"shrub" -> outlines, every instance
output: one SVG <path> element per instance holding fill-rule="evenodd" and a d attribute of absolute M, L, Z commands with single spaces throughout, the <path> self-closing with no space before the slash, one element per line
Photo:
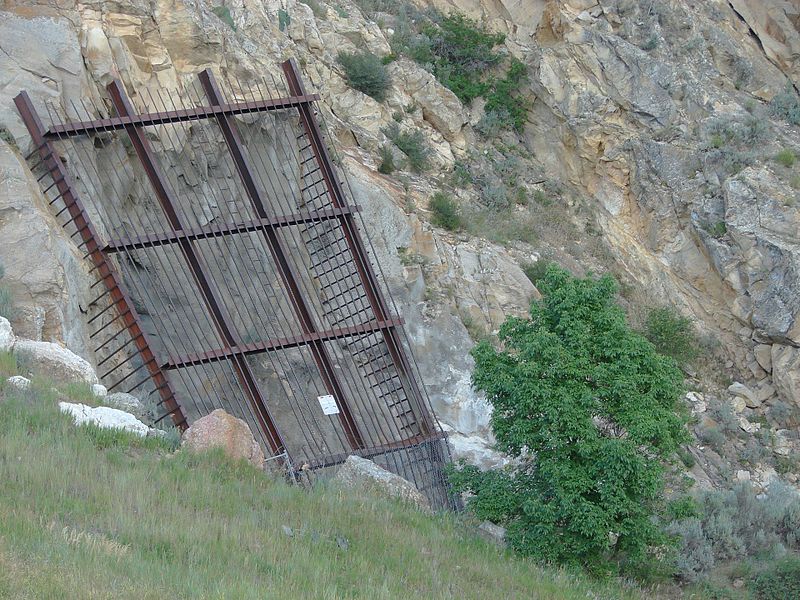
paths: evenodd
<path fill-rule="evenodd" d="M 2 280 L 5 274 L 3 266 L 0 264 L 0 316 L 10 320 L 12 319 L 15 311 L 14 310 L 13 300 L 9 289 L 2 284 Z"/>
<path fill-rule="evenodd" d="M 505 77 L 494 82 L 491 91 L 487 94 L 485 110 L 490 114 L 495 114 L 500 124 L 504 127 L 510 127 L 519 132 L 523 129 L 531 104 L 523 97 L 516 93 L 527 78 L 527 67 L 517 59 L 512 59 L 511 63 Z"/>
<path fill-rule="evenodd" d="M 212 12 L 221 20 L 229 26 L 233 31 L 237 31 L 237 27 L 233 19 L 231 14 L 230 9 L 224 6 L 220 6 L 212 8 Z"/>
<path fill-rule="evenodd" d="M 787 84 L 786 88 L 772 99 L 769 106 L 771 114 L 794 125 L 800 125 L 800 99 L 791 84 Z"/>
<path fill-rule="evenodd" d="M 787 168 L 791 168 L 795 164 L 796 160 L 796 156 L 794 152 L 790 149 L 786 148 L 778 152 L 775 159 L 778 163 Z"/>
<path fill-rule="evenodd" d="M 794 600 L 800 597 L 800 558 L 794 557 L 789 557 L 778 562 L 756 577 L 751 587 L 753 594 L 757 600 Z"/>
<path fill-rule="evenodd" d="M 435 225 L 450 231 L 456 231 L 462 227 L 462 222 L 458 206 L 451 197 L 441 192 L 438 192 L 434 194 L 429 203 L 429 208 L 432 213 L 431 222 Z"/>
<path fill-rule="evenodd" d="M 406 155 L 408 166 L 413 172 L 421 172 L 427 170 L 429 166 L 430 149 L 426 143 L 424 134 L 421 130 L 417 129 L 410 131 L 402 131 L 397 123 L 392 123 L 381 131 Z"/>
<path fill-rule="evenodd" d="M 283 9 L 278 9 L 279 26 L 279 30 L 284 31 L 291 23 L 291 18 L 288 12 Z"/>
<path fill-rule="evenodd" d="M 522 271 L 534 285 L 537 285 L 540 280 L 544 278 L 548 267 L 552 263 L 541 259 L 534 263 L 528 263 L 521 265 Z"/>
<path fill-rule="evenodd" d="M 338 57 L 339 63 L 343 66 L 349 85 L 355 89 L 381 102 L 385 99 L 385 94 L 391 83 L 387 70 L 381 59 L 375 55 L 366 51 L 353 53 L 339 52 Z"/>
<path fill-rule="evenodd" d="M 499 449 L 517 458 L 519 463 L 508 470 L 483 473 L 474 467 L 464 467 L 451 475 L 455 488 L 475 494 L 468 505 L 480 518 L 506 525 L 509 544 L 515 551 L 546 561 L 581 564 L 600 572 L 617 568 L 623 559 L 630 566 L 643 563 L 648 548 L 663 541 L 654 516 L 663 493 L 663 461 L 688 439 L 683 419 L 676 412 L 683 379 L 673 361 L 656 353 L 646 340 L 627 326 L 622 309 L 614 303 L 617 287 L 612 277 L 578 279 L 552 264 L 538 284 L 544 298 L 531 304 L 530 319 L 510 318 L 501 326 L 498 349 L 483 341 L 471 351 L 476 363 L 472 380 L 477 389 L 485 392 L 493 408 L 491 424 Z"/>
<path fill-rule="evenodd" d="M 390 148 L 384 145 L 380 147 L 381 162 L 378 167 L 378 171 L 383 174 L 391 174 L 396 170 L 396 166 L 394 162 L 394 156 Z"/>
<path fill-rule="evenodd" d="M 650 310 L 646 317 L 644 335 L 656 348 L 659 353 L 674 359 L 679 364 L 685 364 L 697 358 L 699 351 L 699 345 L 692 321 L 680 314 L 674 309 L 670 307 L 658 307 Z"/>

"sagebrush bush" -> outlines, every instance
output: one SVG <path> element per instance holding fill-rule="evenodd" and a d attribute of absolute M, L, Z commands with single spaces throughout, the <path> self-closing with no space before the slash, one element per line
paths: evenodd
<path fill-rule="evenodd" d="M 398 149 L 406 155 L 407 163 L 409 169 L 415 172 L 422 172 L 427 170 L 430 166 L 429 162 L 431 151 L 425 139 L 424 133 L 420 129 L 406 130 L 401 130 L 400 126 L 396 123 L 392 123 L 381 130 L 395 145 Z"/>
<path fill-rule="evenodd" d="M 692 320 L 678 313 L 673 307 L 657 307 L 650 310 L 647 315 L 645 321 L 644 335 L 656 348 L 659 353 L 672 358 L 679 364 L 685 364 L 694 360 L 699 354 L 699 344 Z"/>
<path fill-rule="evenodd" d="M 797 600 L 800 596 L 800 557 L 788 557 L 773 565 L 757 576 L 750 587 L 756 600 Z"/>
<path fill-rule="evenodd" d="M 0 264 L 0 316 L 5 318 L 11 320 L 14 314 L 14 304 L 10 290 L 1 282 L 5 274 L 4 267 Z"/>
<path fill-rule="evenodd" d="M 796 156 L 793 150 L 786 148 L 779 151 L 775 157 L 775 159 L 778 163 L 787 168 L 791 168 L 795 164 L 796 160 Z"/>
<path fill-rule="evenodd" d="M 429 203 L 429 208 L 432 213 L 431 220 L 434 225 L 438 226 L 450 231 L 455 231 L 461 228 L 462 222 L 458 206 L 454 200 L 448 195 L 442 192 L 438 192 L 434 194 Z"/>
<path fill-rule="evenodd" d="M 386 146 L 381 146 L 379 151 L 381 157 L 381 161 L 378 167 L 378 171 L 383 174 L 391 174 L 397 169 L 394 160 L 394 156 L 390 148 Z"/>
<path fill-rule="evenodd" d="M 696 515 L 674 519 L 667 527 L 667 532 L 676 537 L 677 545 L 675 572 L 684 581 L 696 581 L 708 573 L 718 562 L 743 559 L 783 552 L 787 549 L 797 550 L 800 540 L 797 529 L 800 524 L 800 498 L 790 486 L 774 480 L 765 496 L 759 496 L 749 483 L 742 483 L 730 490 L 708 490 L 700 493 L 697 499 L 698 510 Z"/>
<path fill-rule="evenodd" d="M 391 85 L 391 81 L 386 67 L 379 57 L 367 51 L 352 53 L 340 52 L 337 59 L 344 69 L 349 85 L 355 89 L 381 102 L 385 100 L 386 92 Z"/>
<path fill-rule="evenodd" d="M 618 287 L 611 277 L 578 279 L 552 264 L 538 285 L 544 299 L 531 303 L 530 319 L 508 318 L 499 332 L 500 349 L 484 341 L 473 348 L 475 388 L 485 393 L 493 408 L 491 424 L 499 449 L 520 460 L 508 470 L 483 472 L 467 465 L 451 475 L 456 488 L 474 494 L 468 505 L 478 516 L 507 526 L 507 538 L 512 549 L 545 561 L 581 564 L 599 572 L 618 568 L 623 558 L 629 566 L 644 564 L 648 548 L 662 541 L 661 531 L 653 518 L 663 493 L 663 461 L 688 439 L 683 418 L 677 412 L 683 377 L 672 360 L 656 353 L 653 346 L 627 326 L 622 309 L 613 302 Z"/>
<path fill-rule="evenodd" d="M 771 114 L 794 125 L 800 125 L 800 99 L 790 83 L 784 90 L 784 91 L 776 95 L 771 101 L 769 106 Z"/>

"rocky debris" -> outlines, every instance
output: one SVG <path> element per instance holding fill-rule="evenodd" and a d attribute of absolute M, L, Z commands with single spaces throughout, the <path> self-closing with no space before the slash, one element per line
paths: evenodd
<path fill-rule="evenodd" d="M 690 402 L 692 415 L 704 414 L 707 410 L 707 403 L 703 394 L 699 392 L 690 391 L 686 393 L 685 399 Z"/>
<path fill-rule="evenodd" d="M 144 437 L 148 435 L 150 428 L 132 415 L 124 411 L 108 407 L 92 407 L 82 404 L 77 404 L 65 402 L 59 402 L 59 408 L 61 412 L 72 416 L 76 425 L 92 424 L 105 429 L 119 429 Z"/>
<path fill-rule="evenodd" d="M 182 447 L 194 452 L 201 452 L 216 448 L 221 448 L 227 456 L 235 460 L 245 460 L 257 468 L 262 469 L 265 463 L 265 457 L 260 446 L 256 441 L 249 427 L 246 422 L 231 415 L 222 409 L 217 409 L 207 415 L 193 422 L 188 430 L 184 432 L 182 439 Z"/>
<path fill-rule="evenodd" d="M 749 434 L 753 434 L 761 430 L 761 423 L 753 423 L 749 421 L 746 417 L 740 416 L 738 420 L 739 427 L 744 431 Z"/>
<path fill-rule="evenodd" d="M 91 384 L 98 383 L 97 375 L 91 365 L 85 360 L 66 348 L 54 343 L 17 339 L 14 345 L 14 352 L 33 373 L 47 377 L 59 382 L 79 382 Z"/>
<path fill-rule="evenodd" d="M 479 525 L 477 529 L 479 536 L 488 541 L 495 544 L 500 547 L 506 547 L 506 529 L 489 521 L 484 521 Z"/>
<path fill-rule="evenodd" d="M 733 396 L 730 401 L 734 413 L 742 413 L 747 406 L 746 402 L 744 398 L 737 396 Z"/>
<path fill-rule="evenodd" d="M 749 471 L 739 469 L 736 473 L 736 477 L 737 481 L 741 482 L 750 481 L 751 479 L 751 474 Z"/>
<path fill-rule="evenodd" d="M 442 423 L 442 427 L 448 436 L 448 442 L 452 450 L 454 459 L 458 460 L 462 459 L 473 465 L 486 469 L 502 468 L 511 462 L 511 458 L 501 452 L 494 450 L 489 442 L 483 437 L 462 435 L 446 424 Z"/>
<path fill-rule="evenodd" d="M 122 392 L 115 392 L 117 393 L 108 394 L 103 398 L 103 402 L 108 405 L 135 414 L 142 414 L 143 410 L 143 406 L 139 398 L 131 394 Z"/>
<path fill-rule="evenodd" d="M 101 384 L 93 384 L 91 388 L 93 395 L 98 398 L 104 398 L 108 395 L 108 391 L 106 387 Z"/>
<path fill-rule="evenodd" d="M 737 405 L 741 404 L 740 399 L 749 408 L 757 408 L 761 405 L 762 401 L 752 389 L 738 381 L 728 387 L 728 391 L 734 395 L 734 401 Z M 741 412 L 739 409 L 737 412 Z"/>
<path fill-rule="evenodd" d="M 7 383 L 19 390 L 26 390 L 30 388 L 31 382 L 29 379 L 22 376 L 17 375 L 8 378 Z"/>
<path fill-rule="evenodd" d="M 345 489 L 377 494 L 381 496 L 404 501 L 425 511 L 430 511 L 430 505 L 427 499 L 412 483 L 401 477 L 384 469 L 372 461 L 351 454 L 338 470 L 333 479 L 335 484 Z"/>
<path fill-rule="evenodd" d="M 783 456 L 788 456 L 791 454 L 792 446 L 791 442 L 788 437 L 789 431 L 783 429 L 774 431 L 773 451 L 776 455 Z"/>
<path fill-rule="evenodd" d="M 5 318 L 0 316 L 0 351 L 6 352 L 11 350 L 14 344 L 15 338 L 9 321 Z"/>

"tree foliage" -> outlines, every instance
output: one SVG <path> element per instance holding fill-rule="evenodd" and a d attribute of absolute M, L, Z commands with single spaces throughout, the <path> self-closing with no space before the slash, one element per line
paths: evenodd
<path fill-rule="evenodd" d="M 663 488 L 663 462 L 687 439 L 684 419 L 676 412 L 683 379 L 673 360 L 658 354 L 649 342 L 627 326 L 623 311 L 614 302 L 616 284 L 611 277 L 578 279 L 552 264 L 537 284 L 544 298 L 531 304 L 530 319 L 508 318 L 499 332 L 500 350 L 483 341 L 472 350 L 476 365 L 473 375 L 474 387 L 485 392 L 493 408 L 491 424 L 500 450 L 520 459 L 516 467 L 483 473 L 469 466 L 451 473 L 456 487 L 474 494 L 468 505 L 478 516 L 507 526 L 510 545 L 519 552 L 545 561 L 577 563 L 605 571 L 622 560 L 641 561 L 647 548 L 663 539 L 654 516 Z"/>

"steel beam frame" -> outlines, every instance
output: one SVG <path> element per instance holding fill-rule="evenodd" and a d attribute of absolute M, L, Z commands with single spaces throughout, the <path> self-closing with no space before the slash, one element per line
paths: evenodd
<path fill-rule="evenodd" d="M 195 248 L 192 240 L 187 237 L 178 237 L 178 244 L 209 312 L 212 316 L 215 327 L 226 348 L 237 346 L 242 342 L 222 302 L 213 286 L 206 266 Z M 173 234 L 183 233 L 184 229 L 175 206 L 177 206 L 143 130 L 143 126 L 131 119 L 124 127 L 167 220 Z M 260 424 L 268 434 L 269 442 L 275 455 L 285 452 L 285 445 L 261 393 L 251 368 L 244 356 L 240 354 L 233 354 L 231 363 L 236 374 Z M 114 80 L 106 87 L 113 105 L 120 116 L 129 118 L 136 114 L 119 80 Z"/>
<path fill-rule="evenodd" d="M 339 416 L 349 442 L 353 449 L 362 448 L 364 444 L 363 438 L 353 417 L 336 370 L 323 341 L 315 336 L 318 332 L 316 323 L 300 289 L 299 280 L 292 267 L 282 240 L 278 235 L 276 226 L 268 225 L 261 229 L 279 273 L 282 282 L 288 292 L 293 311 L 299 321 L 303 334 L 310 337 L 310 347 L 325 387 L 329 394 L 334 397 L 339 409 Z M 215 116 L 220 127 L 242 183 L 252 207 L 259 219 L 265 220 L 269 218 L 264 200 L 252 174 L 252 170 L 237 128 L 231 115 L 221 112 Z M 211 71 L 207 69 L 199 74 L 200 81 L 211 105 L 221 107 L 226 104 Z M 307 106 L 307 103 L 301 103 L 296 106 Z"/>
<path fill-rule="evenodd" d="M 147 370 L 154 383 L 163 404 L 172 418 L 174 425 L 182 430 L 186 429 L 188 425 L 175 393 L 154 355 L 149 338 L 140 327 L 140 319 L 118 274 L 102 249 L 102 243 L 88 216 L 80 199 L 70 182 L 64 163 L 58 154 L 52 140 L 47 139 L 43 125 L 27 93 L 24 91 L 15 97 L 14 101 L 17 108 L 45 167 L 49 172 L 81 239 L 86 251 L 94 266 L 122 320 L 124 328 L 128 331 Z"/>

